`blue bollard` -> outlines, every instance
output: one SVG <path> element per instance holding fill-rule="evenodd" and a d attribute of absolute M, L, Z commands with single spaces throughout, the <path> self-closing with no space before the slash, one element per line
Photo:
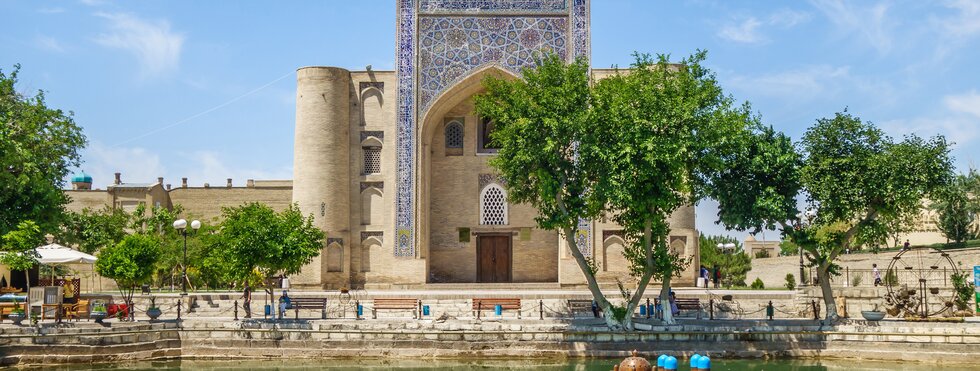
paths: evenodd
<path fill-rule="evenodd" d="M 423 305 L 422 309 L 423 313 L 423 316 L 429 316 L 430 314 L 430 309 L 428 305 Z"/>
<path fill-rule="evenodd" d="M 709 357 L 707 356 L 702 356 L 699 360 L 698 365 L 698 369 L 701 371 L 709 371 L 711 367 L 711 362 Z"/>
<path fill-rule="evenodd" d="M 357 317 L 359 317 L 363 316 L 363 305 L 357 304 Z"/>
<path fill-rule="evenodd" d="M 664 362 L 668 356 L 664 354 L 663 354 L 659 356 L 657 360 L 657 370 L 663 370 L 664 366 Z"/>
<path fill-rule="evenodd" d="M 670 371 L 674 371 L 678 369 L 678 362 L 676 358 L 672 356 L 669 356 L 665 359 L 664 364 L 664 370 Z"/>
<path fill-rule="evenodd" d="M 495 308 L 495 315 L 500 316 L 502 315 L 502 306 L 500 305 L 496 305 Z"/>
<path fill-rule="evenodd" d="M 702 356 L 699 355 L 695 353 L 695 354 L 691 356 L 690 361 L 690 369 L 694 371 L 698 370 L 699 361 Z"/>
<path fill-rule="evenodd" d="M 640 308 L 639 314 L 642 316 L 645 316 L 647 311 L 646 309 L 647 309 L 645 305 L 641 305 Z"/>

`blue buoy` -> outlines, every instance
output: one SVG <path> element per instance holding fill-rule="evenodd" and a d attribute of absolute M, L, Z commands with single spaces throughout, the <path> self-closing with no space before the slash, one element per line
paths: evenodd
<path fill-rule="evenodd" d="M 700 356 L 700 355 L 696 353 L 690 357 L 690 363 L 689 363 L 691 370 L 698 370 L 699 361 L 702 356 Z"/>
<path fill-rule="evenodd" d="M 676 358 L 672 356 L 668 356 L 668 357 L 664 362 L 664 370 L 669 370 L 673 371 L 678 369 L 678 362 Z"/>
<path fill-rule="evenodd" d="M 709 357 L 707 356 L 702 356 L 699 360 L 698 365 L 698 369 L 702 371 L 709 371 L 711 367 L 711 362 Z"/>
<path fill-rule="evenodd" d="M 657 365 L 658 369 L 663 369 L 665 361 L 668 356 L 664 354 L 663 354 L 659 356 L 657 360 Z"/>
<path fill-rule="evenodd" d="M 423 305 L 422 310 L 423 308 L 423 316 L 429 316 L 430 314 L 430 309 L 428 305 Z"/>
<path fill-rule="evenodd" d="M 500 316 L 502 315 L 502 305 L 496 305 L 495 308 L 495 315 Z"/>

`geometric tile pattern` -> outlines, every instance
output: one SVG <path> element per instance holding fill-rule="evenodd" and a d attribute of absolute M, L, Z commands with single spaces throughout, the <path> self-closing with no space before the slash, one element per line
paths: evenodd
<path fill-rule="evenodd" d="M 423 117 L 436 95 L 453 85 L 477 67 L 489 64 L 500 66 L 518 75 L 523 67 L 534 65 L 535 59 L 545 53 L 553 53 L 567 59 L 568 29 L 567 19 L 562 17 L 426 17 L 419 19 L 418 46 L 418 93 L 419 117 Z"/>
<path fill-rule="evenodd" d="M 419 119 L 438 94 L 482 66 L 495 65 L 519 74 L 522 67 L 533 65 L 535 56 L 545 52 L 552 52 L 570 60 L 574 57 L 589 57 L 589 0 L 396 0 L 397 10 L 396 71 L 397 76 L 396 141 L 395 232 L 394 257 L 417 257 L 415 229 L 415 189 L 418 143 L 417 132 Z M 591 241 L 591 222 L 580 223 L 576 240 Z M 583 251 L 591 255 L 591 249 L 586 246 Z"/>

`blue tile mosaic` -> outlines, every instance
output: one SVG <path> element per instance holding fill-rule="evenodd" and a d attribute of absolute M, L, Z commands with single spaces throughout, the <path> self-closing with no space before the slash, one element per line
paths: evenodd
<path fill-rule="evenodd" d="M 439 94 L 482 66 L 495 65 L 519 74 L 521 68 L 533 65 L 536 56 L 544 52 L 553 52 L 564 58 L 589 57 L 589 0 L 398 0 L 398 27 L 396 59 L 398 83 L 396 153 L 396 211 L 394 256 L 417 257 L 415 242 L 415 165 L 417 161 L 417 122 Z M 591 223 L 585 222 L 579 229 L 586 246 L 582 251 L 591 255 Z"/>

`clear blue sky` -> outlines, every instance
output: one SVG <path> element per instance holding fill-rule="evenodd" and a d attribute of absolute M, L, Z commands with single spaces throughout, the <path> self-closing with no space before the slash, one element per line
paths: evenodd
<path fill-rule="evenodd" d="M 393 70 L 395 35 L 395 1 L 112 1 L 108 0 L 54 1 L 0 0 L 0 68 L 8 72 L 16 62 L 22 65 L 20 90 L 45 89 L 50 106 L 73 111 L 89 139 L 83 167 L 101 188 L 112 181 L 112 172 L 121 171 L 125 182 L 152 182 L 160 175 L 176 185 L 181 177 L 189 177 L 191 185 L 222 184 L 230 176 L 239 185 L 246 179 L 291 179 L 296 67 L 325 64 L 359 70 L 370 63 L 376 69 Z M 817 119 L 846 108 L 897 137 L 911 132 L 924 136 L 943 134 L 955 143 L 956 165 L 963 171 L 978 158 L 977 140 L 980 127 L 980 0 L 929 1 L 821 0 L 790 2 L 707 0 L 675 1 L 592 0 L 592 58 L 594 66 L 629 65 L 631 52 L 670 53 L 676 60 L 699 48 L 709 50 L 709 63 L 726 89 L 738 99 L 750 101 L 766 122 L 796 138 Z M 710 201 L 699 206 L 698 227 L 708 233 L 719 233 Z"/>

